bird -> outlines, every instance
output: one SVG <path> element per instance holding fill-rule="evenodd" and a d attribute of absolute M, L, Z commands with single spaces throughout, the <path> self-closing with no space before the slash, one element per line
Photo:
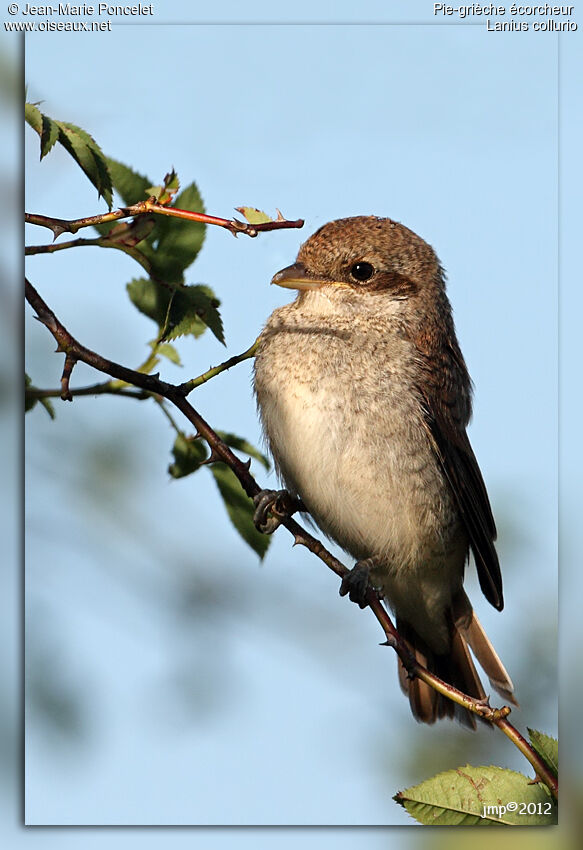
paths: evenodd
<path fill-rule="evenodd" d="M 494 689 L 506 700 L 516 704 L 513 683 L 479 621 L 462 584 L 471 552 L 484 596 L 498 611 L 503 609 L 502 576 L 495 546 L 496 528 L 486 488 L 466 431 L 472 412 L 472 383 L 457 340 L 444 270 L 433 248 L 405 225 L 384 216 L 354 216 L 325 223 L 301 245 L 295 262 L 273 275 L 272 284 L 298 291 L 295 300 L 273 310 L 260 335 L 254 366 L 254 389 L 263 433 L 285 491 L 324 533 L 357 561 L 339 588 L 363 608 L 369 586 L 377 590 L 396 618 L 396 628 L 419 663 L 475 700 L 487 699 L 472 653 Z M 428 724 L 447 716 L 475 729 L 475 715 L 408 673 L 399 660 L 399 680 L 416 720 Z M 268 532 L 266 520 L 274 491 L 264 491 L 257 501 L 256 522 Z"/>

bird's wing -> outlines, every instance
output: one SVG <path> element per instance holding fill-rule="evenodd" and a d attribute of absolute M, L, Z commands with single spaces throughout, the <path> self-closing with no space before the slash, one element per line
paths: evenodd
<path fill-rule="evenodd" d="M 477 569 L 480 585 L 485 596 L 492 605 L 500 611 L 503 607 L 502 579 L 498 558 L 494 544 L 496 537 L 496 527 L 485 485 L 476 459 L 467 436 L 463 419 L 453 397 L 450 403 L 446 394 L 445 405 L 439 401 L 437 396 L 420 390 L 426 424 L 441 466 L 455 496 L 462 520 L 466 528 Z M 439 398 L 445 398 L 441 392 Z"/>

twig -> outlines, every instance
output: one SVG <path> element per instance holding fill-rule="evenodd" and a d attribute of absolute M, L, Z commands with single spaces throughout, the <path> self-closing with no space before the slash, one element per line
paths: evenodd
<path fill-rule="evenodd" d="M 279 229 L 298 228 L 303 227 L 304 221 L 300 219 L 294 221 L 283 219 L 255 224 L 251 224 L 235 219 L 226 219 L 205 214 L 162 205 L 152 198 L 117 210 L 103 214 L 68 220 L 45 216 L 38 214 L 25 213 L 25 222 L 51 229 L 55 238 L 66 232 L 74 234 L 86 227 L 116 221 L 124 218 L 154 213 L 196 222 L 224 227 L 235 235 L 242 233 L 252 237 L 257 236 L 259 232 Z"/>
<path fill-rule="evenodd" d="M 179 385 L 178 389 L 186 396 L 194 389 L 200 386 L 217 375 L 231 368 L 244 360 L 254 357 L 258 346 L 258 338 L 254 343 L 245 351 L 228 359 L 217 366 L 213 367 L 197 377 L 190 380 Z"/>
<path fill-rule="evenodd" d="M 185 392 L 192 382 L 177 386 L 161 381 L 158 377 L 131 370 L 103 357 L 80 344 L 65 328 L 28 280 L 25 280 L 25 293 L 39 320 L 47 327 L 58 343 L 58 350 L 66 354 L 67 359 L 83 362 L 113 377 L 138 387 L 145 391 L 167 399 L 174 404 L 207 442 L 212 452 L 207 462 L 221 461 L 227 464 L 236 475 L 247 495 L 252 498 L 262 490 L 249 471 L 249 465 L 238 458 L 187 400 Z M 558 783 L 541 758 L 507 718 L 511 711 L 510 707 L 492 708 L 486 702 L 472 698 L 440 679 L 418 663 L 395 628 L 379 596 L 372 588 L 367 591 L 367 602 L 383 629 L 386 639 L 386 644 L 394 648 L 410 675 L 418 677 L 443 695 L 498 727 L 521 751 L 533 767 L 537 778 L 545 782 L 554 798 L 558 797 Z M 294 544 L 301 544 L 319 558 L 341 579 L 349 573 L 348 568 L 335 558 L 321 543 L 298 524 L 293 518 L 284 516 L 280 523 L 294 536 Z"/>
<path fill-rule="evenodd" d="M 70 377 L 73 369 L 77 362 L 76 358 L 72 353 L 67 352 L 65 359 L 61 381 L 61 399 L 72 402 L 73 398 L 70 391 L 69 386 Z"/>
<path fill-rule="evenodd" d="M 179 435 L 183 433 L 182 431 L 167 408 L 165 401 L 166 400 L 159 396 L 151 396 L 159 406 L 163 414 L 168 420 L 171 426 L 175 432 Z"/>
<path fill-rule="evenodd" d="M 90 246 L 118 249 L 128 255 L 138 262 L 153 279 L 154 277 L 151 264 L 143 252 L 137 248 L 122 241 L 116 241 L 108 236 L 101 236 L 92 239 L 79 238 L 65 242 L 57 243 L 53 243 L 46 245 L 31 245 L 25 247 L 25 256 L 44 254 L 49 254 L 68 249 L 78 247 L 92 247 Z M 60 234 L 55 233 L 55 239 Z"/>
<path fill-rule="evenodd" d="M 41 254 L 50 254 L 76 247 L 93 246 L 102 246 L 102 242 L 104 241 L 104 237 L 99 237 L 87 239 L 81 237 L 76 239 L 67 241 L 67 242 L 25 246 L 25 256 L 29 256 Z"/>
<path fill-rule="evenodd" d="M 111 381 L 109 381 L 74 389 L 69 388 L 69 393 L 71 397 L 95 396 L 100 395 L 118 395 L 139 400 L 145 400 L 153 397 L 152 392 L 141 391 L 137 391 L 124 384 Z M 25 397 L 29 399 L 37 399 L 61 397 L 62 393 L 62 389 L 58 388 L 41 388 L 29 386 L 25 388 Z"/>
<path fill-rule="evenodd" d="M 139 400 L 145 400 L 151 398 L 159 402 L 158 394 L 146 391 L 133 391 L 125 382 L 107 381 L 85 387 L 74 389 L 69 389 L 69 395 L 73 397 L 82 396 L 90 396 L 110 394 L 115 395 L 121 395 Z M 232 357 L 192 379 L 181 384 L 175 388 L 186 397 L 193 390 L 225 371 L 242 362 L 254 356 L 258 345 L 258 339 L 251 346 L 240 354 Z M 62 389 L 45 389 L 29 386 L 25 390 L 25 397 L 32 399 L 38 399 L 54 397 L 62 397 Z M 138 371 L 143 372 L 147 371 L 143 363 Z"/>

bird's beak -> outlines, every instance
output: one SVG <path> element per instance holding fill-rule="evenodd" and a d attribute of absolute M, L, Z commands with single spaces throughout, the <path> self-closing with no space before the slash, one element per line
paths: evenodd
<path fill-rule="evenodd" d="M 272 279 L 271 283 L 287 288 L 298 290 L 313 290 L 329 285 L 341 285 L 333 280 L 321 279 L 311 277 L 305 267 L 302 263 L 296 263 L 277 272 Z"/>

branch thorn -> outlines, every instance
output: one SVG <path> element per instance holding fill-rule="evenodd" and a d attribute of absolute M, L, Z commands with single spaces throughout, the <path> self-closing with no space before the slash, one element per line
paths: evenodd
<path fill-rule="evenodd" d="M 212 463 L 219 462 L 223 461 L 222 457 L 217 453 L 213 447 L 211 447 L 211 452 L 208 458 L 202 461 L 199 466 L 208 465 Z"/>

